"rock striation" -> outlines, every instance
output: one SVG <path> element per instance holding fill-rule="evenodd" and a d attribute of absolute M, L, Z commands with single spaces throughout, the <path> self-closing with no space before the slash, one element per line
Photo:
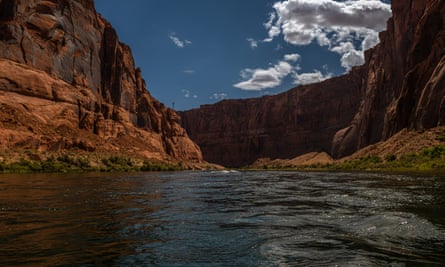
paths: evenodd
<path fill-rule="evenodd" d="M 183 126 L 187 129 L 189 134 L 201 147 L 204 157 L 208 161 L 232 167 L 238 167 L 250 164 L 259 158 L 294 158 L 295 156 L 315 151 L 330 151 L 334 135 L 340 130 L 348 126 L 359 108 L 361 94 L 359 89 L 362 81 L 359 68 L 353 75 L 347 75 L 327 80 L 319 84 L 302 86 L 281 94 L 253 99 L 233 100 L 225 100 L 213 105 L 208 105 L 181 113 Z"/>
<path fill-rule="evenodd" d="M 405 128 L 412 130 L 425 130 L 445 124 L 445 2 L 438 0 L 425 1 L 419 0 L 392 0 L 393 17 L 387 22 L 387 30 L 380 34 L 380 44 L 366 52 L 366 61 L 365 66 L 362 103 L 350 126 L 342 130 L 333 143 L 334 148 L 333 152 L 336 157 L 345 156 L 357 150 L 380 141 L 386 140 Z"/>
<path fill-rule="evenodd" d="M 259 158 L 278 158 L 289 159 L 311 152 L 326 152 L 336 159 L 347 156 L 364 147 L 388 139 L 404 129 L 420 131 L 444 125 L 445 119 L 445 2 L 441 0 L 391 0 L 393 16 L 387 23 L 387 30 L 380 34 L 380 44 L 365 53 L 366 63 L 362 66 L 354 68 L 347 74 L 321 83 L 298 87 L 282 94 L 254 99 L 224 101 L 181 113 L 183 125 L 191 136 L 200 146 L 206 160 L 228 166 L 239 166 L 252 163 Z"/>
<path fill-rule="evenodd" d="M 89 151 L 105 151 L 117 153 L 123 153 L 162 160 L 191 161 L 198 162 L 202 160 L 201 150 L 188 136 L 185 130 L 181 127 L 179 115 L 152 97 L 148 91 L 140 70 L 135 65 L 130 48 L 119 41 L 117 33 L 110 24 L 95 11 L 93 0 L 0 0 L 0 149 L 4 151 L 19 149 L 53 150 L 78 149 Z"/>

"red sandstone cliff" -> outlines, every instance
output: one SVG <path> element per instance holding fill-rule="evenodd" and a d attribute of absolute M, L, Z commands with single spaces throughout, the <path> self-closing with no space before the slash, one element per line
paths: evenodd
<path fill-rule="evenodd" d="M 181 113 L 183 124 L 192 138 L 200 145 L 206 160 L 230 166 L 236 166 L 248 164 L 259 158 L 292 158 L 308 152 L 324 151 L 336 158 L 346 156 L 366 146 L 387 139 L 403 129 L 422 130 L 445 124 L 445 2 L 441 0 L 392 0 L 393 17 L 388 22 L 387 30 L 380 34 L 381 43 L 374 48 L 366 52 L 366 63 L 343 76 L 317 84 L 295 88 L 283 94 L 255 99 L 226 101 Z"/>
<path fill-rule="evenodd" d="M 365 75 L 365 82 L 362 88 L 364 92 L 361 106 L 350 126 L 338 134 L 334 144 L 334 155 L 338 157 L 347 155 L 354 151 L 379 141 L 385 140 L 405 128 L 413 130 L 425 130 L 445 124 L 445 2 L 440 0 L 425 1 L 421 0 L 392 0 L 393 17 L 387 22 L 387 30 L 380 34 L 381 44 L 366 52 Z"/>
<path fill-rule="evenodd" d="M 180 119 L 176 112 L 166 107 L 151 96 L 148 91 L 139 69 L 135 68 L 134 61 L 129 47 L 119 42 L 118 36 L 112 26 L 95 12 L 93 0 L 25 0 L 0 0 L 0 150 L 5 151 L 18 149 L 59 150 L 75 148 L 90 151 L 103 151 L 129 154 L 151 158 L 170 160 L 201 161 L 202 157 L 199 147 L 191 141 L 183 128 L 178 124 Z"/>
<path fill-rule="evenodd" d="M 291 158 L 304 153 L 315 151 L 330 151 L 332 140 L 336 132 L 348 125 L 359 108 L 361 77 L 359 68 L 353 74 L 331 79 L 315 85 L 302 86 L 284 93 L 273 96 L 265 96 L 261 98 L 240 100 L 226 100 L 213 105 L 207 105 L 200 108 L 181 113 L 183 126 L 187 129 L 189 134 L 200 146 L 205 160 L 228 166 L 243 166 L 251 163 L 260 158 Z"/>

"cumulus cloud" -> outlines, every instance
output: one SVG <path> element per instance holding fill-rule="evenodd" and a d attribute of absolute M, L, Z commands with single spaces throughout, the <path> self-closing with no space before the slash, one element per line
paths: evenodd
<path fill-rule="evenodd" d="M 277 36 L 281 33 L 281 31 L 279 25 L 275 25 L 274 22 L 276 18 L 276 13 L 271 13 L 269 19 L 264 25 L 267 30 L 268 28 L 268 36 L 270 36 L 262 41 L 266 42 L 270 42 Z"/>
<path fill-rule="evenodd" d="M 293 54 L 287 54 L 284 56 L 284 60 L 290 62 L 296 62 L 302 57 L 299 54 L 295 53 Z"/>
<path fill-rule="evenodd" d="M 215 93 L 209 97 L 209 99 L 214 100 L 221 100 L 225 99 L 228 95 L 225 93 Z"/>
<path fill-rule="evenodd" d="M 242 78 L 247 80 L 241 82 L 234 85 L 234 87 L 245 90 L 249 90 L 256 91 L 261 90 L 267 88 L 272 88 L 278 86 L 282 83 L 282 79 L 287 76 L 293 71 L 293 67 L 289 63 L 285 61 L 280 61 L 273 66 L 266 69 L 260 69 L 262 68 L 254 69 L 246 69 L 242 70 L 240 74 Z"/>
<path fill-rule="evenodd" d="M 183 89 L 183 90 L 180 91 L 182 92 L 184 97 L 187 98 L 193 98 L 195 99 L 199 97 L 197 95 L 192 93 L 190 90 Z"/>
<path fill-rule="evenodd" d="M 364 36 L 363 39 L 361 46 L 362 46 L 362 50 L 366 50 L 371 48 L 375 46 L 375 45 L 379 43 L 379 39 L 378 32 L 370 30 L 362 30 L 361 32 L 361 36 Z"/>
<path fill-rule="evenodd" d="M 247 40 L 249 43 L 251 48 L 253 49 L 258 47 L 258 41 L 255 40 L 251 38 L 247 38 Z"/>
<path fill-rule="evenodd" d="M 387 20 L 391 15 L 390 5 L 379 0 L 350 0 L 346 1 L 324 0 L 286 0 L 277 2 L 273 5 L 274 11 L 264 25 L 268 32 L 268 37 L 264 41 L 270 42 L 276 37 L 282 34 L 286 42 L 295 45 L 308 45 L 315 41 L 321 46 L 328 46 L 331 51 L 342 54 L 342 66 L 348 69 L 355 65 L 363 63 L 363 51 L 374 46 L 379 42 L 378 37 L 378 32 L 385 29 Z"/>
<path fill-rule="evenodd" d="M 314 83 L 323 81 L 332 77 L 332 73 L 327 73 L 323 74 L 322 72 L 318 70 L 314 70 L 313 72 L 308 73 L 304 73 L 298 74 L 297 72 L 294 76 L 294 84 L 297 85 L 302 85 Z"/>
<path fill-rule="evenodd" d="M 277 86 L 281 85 L 284 78 L 292 75 L 294 80 L 293 84 L 299 85 L 308 84 L 322 81 L 332 77 L 332 73 L 327 72 L 327 66 L 323 66 L 325 71 L 324 73 L 318 70 L 314 70 L 313 72 L 305 73 L 299 73 L 301 67 L 297 63 L 301 58 L 300 54 L 295 53 L 293 54 L 288 54 L 284 55 L 283 60 L 281 60 L 276 64 L 266 69 L 259 68 L 255 69 L 245 69 L 240 72 L 240 75 L 244 81 L 234 84 L 234 87 L 244 90 L 255 91 L 261 91 L 265 89 L 277 87 Z M 291 65 L 292 62 L 296 65 Z"/>
<path fill-rule="evenodd" d="M 341 60 L 341 64 L 344 68 L 348 70 L 352 68 L 354 66 L 356 66 L 364 64 L 365 60 L 364 59 L 363 53 L 362 51 L 358 51 L 354 49 L 353 49 L 349 51 L 348 51 L 342 55 Z"/>
<path fill-rule="evenodd" d="M 191 45 L 192 43 L 191 41 L 187 40 L 182 40 L 178 37 L 177 37 L 175 33 L 171 33 L 173 34 L 169 35 L 170 40 L 179 48 L 183 48 L 187 45 Z"/>

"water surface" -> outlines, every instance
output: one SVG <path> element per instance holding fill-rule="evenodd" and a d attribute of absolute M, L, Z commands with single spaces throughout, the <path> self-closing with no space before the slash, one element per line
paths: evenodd
<path fill-rule="evenodd" d="M 178 172 L 174 173 L 35 175 L 0 175 L 0 266 L 95 266 L 99 265 L 112 266 L 443 266 L 445 262 L 445 177 L 348 173 L 248 172 Z"/>

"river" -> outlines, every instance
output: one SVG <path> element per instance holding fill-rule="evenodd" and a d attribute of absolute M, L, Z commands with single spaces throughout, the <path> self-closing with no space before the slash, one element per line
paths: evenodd
<path fill-rule="evenodd" d="M 105 174 L 54 174 L 0 175 L 0 266 L 393 266 L 445 266 L 445 177 L 436 175 L 398 175 L 363 173 L 295 172 L 210 172 L 196 172 Z"/>

